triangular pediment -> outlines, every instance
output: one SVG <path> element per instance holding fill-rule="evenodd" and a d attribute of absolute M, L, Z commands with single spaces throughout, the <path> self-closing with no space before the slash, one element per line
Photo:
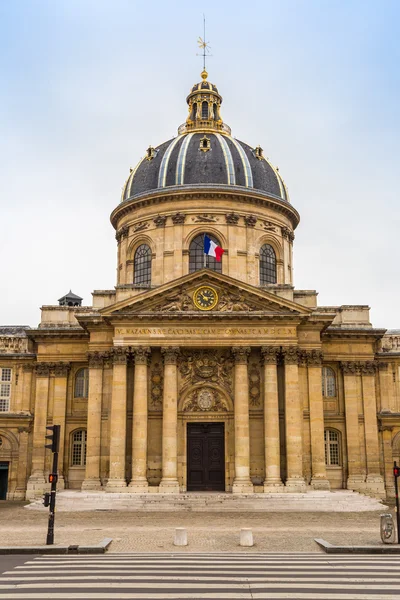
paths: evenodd
<path fill-rule="evenodd" d="M 192 315 L 208 312 L 209 315 L 232 313 L 238 316 L 251 313 L 257 313 L 298 316 L 305 316 L 310 314 L 312 310 L 267 291 L 255 287 L 222 274 L 207 269 L 203 269 L 162 285 L 155 289 L 144 292 L 134 297 L 118 302 L 99 311 L 102 316 L 107 317 L 144 314 L 162 315 Z M 211 288 L 210 294 L 213 298 L 213 308 L 202 307 L 199 303 L 203 297 L 207 298 L 207 288 Z M 206 292 L 204 297 L 204 287 Z"/>

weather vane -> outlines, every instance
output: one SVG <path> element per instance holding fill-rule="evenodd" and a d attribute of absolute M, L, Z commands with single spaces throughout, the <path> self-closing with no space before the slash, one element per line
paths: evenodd
<path fill-rule="evenodd" d="M 211 56 L 210 52 L 211 48 L 206 40 L 206 21 L 204 13 L 203 16 L 203 38 L 199 37 L 197 41 L 198 43 L 199 48 L 202 49 L 202 54 L 197 54 L 197 56 L 203 56 L 203 69 L 205 72 L 206 68 L 206 56 Z"/>

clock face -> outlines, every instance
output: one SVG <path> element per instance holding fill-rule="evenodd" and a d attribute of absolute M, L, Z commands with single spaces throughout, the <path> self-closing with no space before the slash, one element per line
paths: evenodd
<path fill-rule="evenodd" d="M 210 310 L 215 307 L 218 302 L 218 295 L 217 291 L 213 288 L 209 286 L 202 286 L 195 291 L 193 297 L 194 304 L 201 310 Z"/>

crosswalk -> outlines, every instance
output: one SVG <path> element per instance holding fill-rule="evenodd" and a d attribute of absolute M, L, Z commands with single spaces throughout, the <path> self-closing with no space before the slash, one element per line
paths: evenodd
<path fill-rule="evenodd" d="M 0 599 L 28 600 L 67 599 L 95 600 L 156 599 L 251 599 L 358 600 L 387 600 L 400 597 L 400 555 L 368 555 L 276 554 L 249 553 L 214 553 L 202 554 L 180 553 L 124 553 L 95 556 L 75 555 L 40 556 L 26 561 L 0 576 Z"/>

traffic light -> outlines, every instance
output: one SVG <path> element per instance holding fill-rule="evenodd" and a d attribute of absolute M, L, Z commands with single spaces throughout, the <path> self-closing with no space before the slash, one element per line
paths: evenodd
<path fill-rule="evenodd" d="M 393 473 L 394 477 L 399 477 L 400 475 L 400 466 L 395 465 L 393 469 Z"/>
<path fill-rule="evenodd" d="M 49 449 L 54 453 L 58 452 L 59 450 L 60 427 L 60 425 L 53 425 L 51 426 L 47 426 L 45 429 L 50 430 L 51 434 L 44 436 L 52 442 L 50 444 L 46 444 L 45 447 Z"/>
<path fill-rule="evenodd" d="M 58 479 L 58 475 L 56 473 L 52 473 L 50 474 L 49 475 L 49 483 L 57 483 Z"/>
<path fill-rule="evenodd" d="M 49 507 L 50 505 L 50 496 L 51 496 L 49 492 L 46 492 L 43 496 L 43 503 L 44 507 Z"/>

